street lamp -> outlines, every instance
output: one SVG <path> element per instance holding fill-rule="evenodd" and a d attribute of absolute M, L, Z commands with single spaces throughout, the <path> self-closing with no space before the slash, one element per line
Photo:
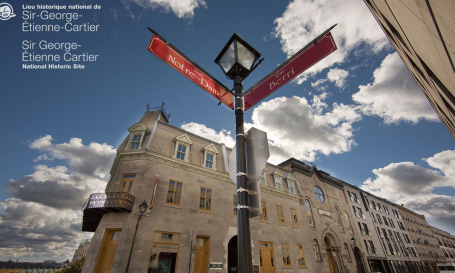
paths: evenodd
<path fill-rule="evenodd" d="M 260 57 L 260 53 L 234 33 L 217 57 L 215 61 L 221 68 L 227 77 L 234 80 L 234 89 L 235 103 L 234 107 L 236 122 L 236 158 L 237 208 L 237 226 L 238 234 L 237 238 L 238 248 L 238 265 L 239 273 L 252 273 L 252 260 L 250 231 L 248 194 L 245 143 L 244 126 L 244 117 L 243 88 L 242 81 L 260 64 L 261 60 L 254 66 L 256 60 Z"/>
<path fill-rule="evenodd" d="M 144 201 L 139 207 L 140 214 L 138 215 L 138 219 L 135 231 L 133 238 L 132 246 L 130 252 L 128 260 L 126 269 L 126 273 L 128 272 L 130 262 L 134 245 L 137 231 L 138 229 L 139 222 L 142 218 L 143 213 L 145 212 L 148 207 L 148 205 L 145 200 Z"/>
<path fill-rule="evenodd" d="M 356 244 L 356 240 L 353 236 L 351 239 L 351 241 L 354 247 Z"/>

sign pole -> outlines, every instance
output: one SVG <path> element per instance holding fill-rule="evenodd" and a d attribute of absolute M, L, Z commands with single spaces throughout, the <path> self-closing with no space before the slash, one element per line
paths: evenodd
<path fill-rule="evenodd" d="M 242 80 L 240 76 L 235 76 L 234 80 L 235 102 L 236 135 L 236 166 L 237 171 L 236 175 L 237 185 L 237 226 L 238 234 L 237 238 L 238 248 L 238 273 L 252 273 L 252 260 L 251 243 L 250 230 L 249 215 L 248 194 L 247 177 L 245 145 L 244 118 L 244 114 L 243 97 L 242 93 L 243 89 Z"/>

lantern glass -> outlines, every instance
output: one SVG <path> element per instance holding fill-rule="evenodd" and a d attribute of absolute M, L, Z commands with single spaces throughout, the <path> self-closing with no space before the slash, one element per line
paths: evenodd
<path fill-rule="evenodd" d="M 144 201 L 139 207 L 141 213 L 145 212 L 145 210 L 146 210 L 148 206 L 146 202 Z"/>
<path fill-rule="evenodd" d="M 244 45 L 237 41 L 237 48 L 238 62 L 248 70 L 250 70 L 252 67 L 256 58 L 255 54 L 244 46 Z"/>
<path fill-rule="evenodd" d="M 234 40 L 230 45 L 223 55 L 219 61 L 219 65 L 221 66 L 225 74 L 232 68 L 236 61 L 235 54 L 235 49 L 234 44 L 236 41 Z"/>

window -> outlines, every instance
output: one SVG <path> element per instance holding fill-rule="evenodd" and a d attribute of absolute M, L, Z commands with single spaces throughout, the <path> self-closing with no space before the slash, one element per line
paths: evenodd
<path fill-rule="evenodd" d="M 391 227 L 395 228 L 395 226 L 393 220 L 390 218 L 388 218 L 388 219 L 390 223 Z"/>
<path fill-rule="evenodd" d="M 372 219 L 374 223 L 377 223 L 377 221 L 375 217 L 374 213 L 370 212 L 371 214 L 371 219 Z"/>
<path fill-rule="evenodd" d="M 314 227 L 314 223 L 313 219 L 312 214 L 311 206 L 308 200 L 306 198 L 305 200 L 305 205 L 307 213 L 307 218 L 310 226 Z"/>
<path fill-rule="evenodd" d="M 376 212 L 378 210 L 376 205 L 372 200 L 371 203 L 373 207 L 374 210 L 375 208 Z"/>
<path fill-rule="evenodd" d="M 370 232 L 368 228 L 368 225 L 366 223 L 362 223 L 363 227 L 364 232 L 365 230 L 365 235 L 371 236 Z"/>
<path fill-rule="evenodd" d="M 379 224 L 383 224 L 380 216 L 377 214 L 376 217 L 377 215 L 377 219 Z"/>
<path fill-rule="evenodd" d="M 303 246 L 301 245 L 296 245 L 297 251 L 297 256 L 298 266 L 301 267 L 299 266 L 304 266 L 306 265 L 305 261 L 304 254 Z"/>
<path fill-rule="evenodd" d="M 368 242 L 370 246 L 371 251 L 373 254 L 377 254 L 376 247 L 375 249 L 373 241 L 371 241 L 369 240 Z"/>
<path fill-rule="evenodd" d="M 237 216 L 237 196 L 235 193 L 233 196 L 233 215 L 236 216 Z"/>
<path fill-rule="evenodd" d="M 281 173 L 279 169 L 275 169 L 275 170 L 271 172 L 272 176 L 274 177 L 275 187 L 277 189 L 283 189 L 282 184 L 282 180 L 283 174 Z"/>
<path fill-rule="evenodd" d="M 365 248 L 366 246 L 367 252 L 368 254 L 372 254 L 372 251 L 370 246 L 366 240 L 364 240 Z"/>
<path fill-rule="evenodd" d="M 298 227 L 299 225 L 297 213 L 296 209 L 291 208 L 290 210 L 291 212 L 292 222 L 292 226 L 294 227 Z"/>
<path fill-rule="evenodd" d="M 182 182 L 170 180 L 169 182 L 166 200 L 166 202 L 164 203 L 175 206 L 180 206 L 181 197 L 182 189 Z"/>
<path fill-rule="evenodd" d="M 408 243 L 412 243 L 411 242 L 407 234 L 403 234 L 404 237 L 406 242 Z"/>
<path fill-rule="evenodd" d="M 163 265 L 173 265 L 167 267 L 167 273 L 175 273 L 175 269 L 177 268 L 177 259 L 179 248 L 180 238 L 180 234 L 176 233 L 172 233 L 157 231 L 156 230 L 153 238 L 152 253 L 149 262 L 148 268 L 148 272 L 159 272 L 160 268 L 162 271 Z"/>
<path fill-rule="evenodd" d="M 294 187 L 294 183 L 293 181 L 289 181 L 288 179 L 288 188 L 290 193 L 294 193 L 295 192 Z"/>
<path fill-rule="evenodd" d="M 390 214 L 387 207 L 385 205 L 384 208 L 385 212 L 387 215 L 391 215 Z"/>
<path fill-rule="evenodd" d="M 281 244 L 282 250 L 282 252 L 283 266 L 288 267 L 292 266 L 291 265 L 291 262 L 289 248 L 289 244 Z"/>
<path fill-rule="evenodd" d="M 401 220 L 401 217 L 396 210 L 392 210 L 394 215 L 396 218 L 400 218 Z"/>
<path fill-rule="evenodd" d="M 386 217 L 384 216 L 382 216 L 384 221 L 384 224 L 388 226 L 389 226 L 389 223 Z"/>
<path fill-rule="evenodd" d="M 259 183 L 263 185 L 267 185 L 266 180 L 266 170 L 263 170 L 260 175 L 259 179 Z"/>
<path fill-rule="evenodd" d="M 175 150 L 174 155 L 173 157 L 183 161 L 189 161 L 189 157 L 190 147 L 193 144 L 187 134 L 184 134 L 179 136 L 174 139 L 175 145 Z M 204 160 L 205 162 L 205 157 Z"/>
<path fill-rule="evenodd" d="M 349 248 L 347 244 L 345 242 L 344 244 L 344 248 L 348 263 L 352 263 L 351 257 L 349 252 Z"/>
<path fill-rule="evenodd" d="M 283 206 L 279 205 L 275 206 L 277 207 L 277 211 L 278 223 L 280 225 L 285 225 L 285 218 L 284 213 Z"/>
<path fill-rule="evenodd" d="M 382 206 L 378 203 L 377 205 L 380 212 L 383 212 Z"/>
<path fill-rule="evenodd" d="M 214 166 L 214 155 L 212 154 L 206 153 L 205 166 L 205 167 L 210 168 L 212 169 Z"/>
<path fill-rule="evenodd" d="M 179 144 L 178 145 L 177 154 L 176 158 L 183 160 L 185 160 L 186 156 L 186 152 L 187 146 L 186 146 Z"/>
<path fill-rule="evenodd" d="M 199 210 L 207 211 L 211 211 L 211 210 L 212 190 L 204 187 L 201 187 L 200 194 Z"/>
<path fill-rule="evenodd" d="M 356 194 L 354 193 L 349 192 L 348 191 L 349 195 L 351 201 L 356 203 L 360 203 L 358 199 L 357 198 Z"/>
<path fill-rule="evenodd" d="M 317 187 L 314 187 L 314 191 L 317 198 L 320 202 L 324 202 L 324 195 L 322 191 L 319 187 L 315 186 Z"/>
<path fill-rule="evenodd" d="M 275 183 L 276 189 L 282 189 L 282 181 L 280 176 L 274 176 Z"/>
<path fill-rule="evenodd" d="M 136 134 L 132 135 L 132 136 L 130 148 L 131 149 L 139 149 L 140 147 L 141 140 L 142 138 L 142 134 Z"/>
<path fill-rule="evenodd" d="M 137 174 L 124 174 L 119 186 L 118 192 L 126 192 L 131 193 L 132 187 L 133 187 L 136 175 Z"/>
<path fill-rule="evenodd" d="M 260 217 L 260 221 L 264 221 L 266 222 L 268 221 L 267 206 L 266 202 L 265 201 L 261 201 L 261 207 L 262 211 Z"/>
<path fill-rule="evenodd" d="M 337 221 L 340 226 L 342 226 L 342 224 L 338 209 L 335 207 L 335 213 Z"/>
<path fill-rule="evenodd" d="M 355 207 L 353 206 L 354 213 L 357 218 L 361 218 L 366 219 L 366 218 L 363 214 L 361 208 Z"/>
<path fill-rule="evenodd" d="M 204 154 L 204 160 L 203 165 L 204 167 L 216 170 L 216 157 L 219 152 L 218 151 L 215 146 L 211 143 L 202 149 L 202 150 Z"/>
<path fill-rule="evenodd" d="M 316 239 L 314 239 L 313 242 L 313 248 L 315 255 L 316 261 L 321 262 L 322 262 L 320 251 L 318 243 Z"/>
<path fill-rule="evenodd" d="M 350 234 L 354 235 L 352 234 L 354 234 L 351 224 L 349 217 L 347 212 L 345 210 L 344 214 L 345 213 L 346 222 L 348 223 L 348 227 Z"/>

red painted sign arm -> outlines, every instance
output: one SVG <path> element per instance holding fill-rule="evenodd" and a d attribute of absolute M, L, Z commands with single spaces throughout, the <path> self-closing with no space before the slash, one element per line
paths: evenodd
<path fill-rule="evenodd" d="M 197 85 L 221 102 L 233 110 L 234 108 L 234 97 L 227 87 L 226 87 L 181 52 L 158 34 L 149 28 L 154 34 L 148 46 L 147 50 L 152 53 L 164 62 L 173 68 L 178 72 Z"/>
<path fill-rule="evenodd" d="M 290 81 L 324 58 L 336 50 L 337 50 L 337 47 L 330 32 L 329 32 L 334 26 L 327 30 L 291 57 L 252 87 L 245 92 L 245 111 L 249 109 Z"/>

